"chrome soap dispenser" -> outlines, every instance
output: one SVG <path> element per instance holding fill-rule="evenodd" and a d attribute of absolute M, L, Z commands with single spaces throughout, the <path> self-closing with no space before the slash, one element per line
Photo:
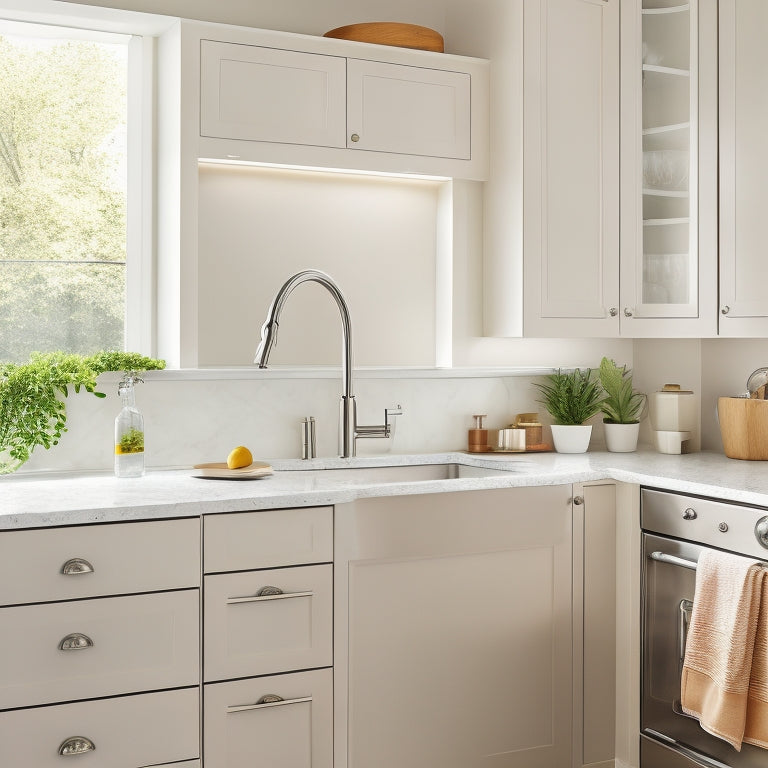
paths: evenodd
<path fill-rule="evenodd" d="M 115 420 L 115 456 L 114 469 L 116 477 L 141 477 L 144 473 L 144 424 L 142 415 L 135 406 L 134 383 L 144 381 L 134 372 L 126 372 L 118 386 L 118 391 L 122 404 L 121 410 Z"/>

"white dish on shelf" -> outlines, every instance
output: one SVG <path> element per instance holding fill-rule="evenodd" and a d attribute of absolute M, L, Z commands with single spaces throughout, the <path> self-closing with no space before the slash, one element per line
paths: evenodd
<path fill-rule="evenodd" d="M 646 188 L 663 191 L 687 191 L 689 176 L 689 156 L 687 151 L 671 149 L 643 151 L 643 183 Z"/>

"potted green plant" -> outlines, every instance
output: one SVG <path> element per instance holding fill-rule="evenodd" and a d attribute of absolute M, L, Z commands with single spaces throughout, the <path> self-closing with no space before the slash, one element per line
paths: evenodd
<path fill-rule="evenodd" d="M 619 366 L 611 359 L 603 357 L 599 369 L 599 379 L 605 394 L 601 405 L 607 449 L 613 452 L 631 452 L 636 450 L 642 413 L 646 400 L 645 394 L 635 391 L 633 387 L 631 370 L 624 366 Z"/>
<path fill-rule="evenodd" d="M 588 448 L 593 426 L 584 423 L 600 412 L 603 394 L 598 379 L 589 368 L 583 370 L 577 368 L 566 372 L 560 370 L 545 377 L 546 382 L 534 384 L 542 394 L 541 403 L 553 419 L 552 434 L 555 450 L 561 453 L 584 453 Z"/>
<path fill-rule="evenodd" d="M 106 395 L 96 390 L 98 375 L 104 372 L 125 370 L 138 371 L 163 369 L 164 361 L 145 357 L 136 353 L 114 351 L 106 351 L 86 357 L 62 352 L 33 353 L 26 364 L 0 363 L 0 475 L 14 472 L 29 458 L 35 447 L 41 446 L 47 449 L 57 444 L 66 428 L 66 408 L 62 398 L 67 396 L 70 385 L 76 393 L 82 389 L 100 398 Z"/>

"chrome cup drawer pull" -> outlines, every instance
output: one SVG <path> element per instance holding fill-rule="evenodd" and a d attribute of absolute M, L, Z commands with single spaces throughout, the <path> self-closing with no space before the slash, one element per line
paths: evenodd
<path fill-rule="evenodd" d="M 58 646 L 59 649 L 65 651 L 86 649 L 94 646 L 94 643 L 92 639 L 86 635 L 81 633 L 71 633 L 63 638 L 60 642 Z"/>
<path fill-rule="evenodd" d="M 259 699 L 255 704 L 241 705 L 231 706 L 227 708 L 227 714 L 235 713 L 293 704 L 311 702 L 313 696 L 301 697 L 287 700 L 275 694 L 266 694 Z"/>
<path fill-rule="evenodd" d="M 285 593 L 277 587 L 263 587 L 257 591 L 256 595 L 252 596 L 236 597 L 227 598 L 226 603 L 231 604 L 258 602 L 313 596 L 313 591 L 306 591 L 289 593 Z M 265 593 L 265 590 L 278 590 L 275 592 L 269 592 Z"/>
<path fill-rule="evenodd" d="M 82 558 L 71 558 L 62 565 L 61 573 L 65 575 L 79 575 L 89 573 L 93 573 L 94 569 L 91 563 Z"/>
<path fill-rule="evenodd" d="M 65 756 L 80 755 L 95 750 L 95 744 L 89 739 L 82 736 L 75 736 L 67 739 L 59 746 L 58 753 L 61 756 Z"/>

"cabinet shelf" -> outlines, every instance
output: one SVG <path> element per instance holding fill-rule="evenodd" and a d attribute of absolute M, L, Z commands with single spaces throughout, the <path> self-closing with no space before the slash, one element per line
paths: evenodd
<path fill-rule="evenodd" d="M 643 64 L 642 69 L 643 73 L 653 73 L 660 74 L 683 77 L 690 77 L 690 70 L 679 68 L 667 67 L 651 64 Z"/>
<path fill-rule="evenodd" d="M 681 217 L 679 218 L 647 219 L 643 220 L 643 227 L 651 227 L 675 225 L 682 225 L 690 223 L 690 217 Z"/>
<path fill-rule="evenodd" d="M 690 196 L 688 190 L 669 190 L 653 188 L 643 188 L 642 193 L 643 195 L 664 197 L 687 198 Z"/>
<path fill-rule="evenodd" d="M 680 131 L 687 130 L 690 128 L 690 121 L 667 125 L 663 125 L 642 129 L 642 136 L 649 136 Z"/>
<path fill-rule="evenodd" d="M 656 8 L 642 8 L 642 15 L 652 15 L 671 14 L 688 12 L 690 9 L 690 3 L 686 3 L 681 5 L 668 7 Z"/>

